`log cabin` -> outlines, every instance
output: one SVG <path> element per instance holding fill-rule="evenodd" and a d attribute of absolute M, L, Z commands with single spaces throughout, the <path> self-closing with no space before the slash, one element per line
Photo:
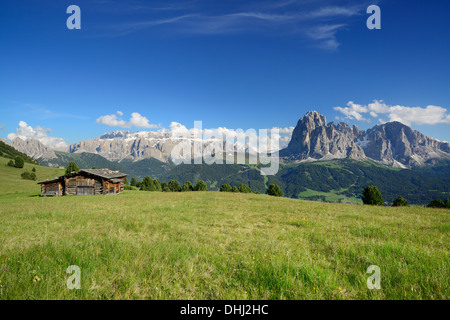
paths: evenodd
<path fill-rule="evenodd" d="M 63 176 L 58 177 L 54 179 L 38 182 L 41 186 L 41 196 L 52 196 L 75 195 L 96 195 L 119 194 L 124 191 L 124 181 L 127 175 L 119 172 L 106 169 L 83 169 L 77 172 L 72 172 Z"/>

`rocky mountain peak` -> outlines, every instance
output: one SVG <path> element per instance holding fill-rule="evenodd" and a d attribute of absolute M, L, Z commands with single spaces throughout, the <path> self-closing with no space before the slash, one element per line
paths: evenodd
<path fill-rule="evenodd" d="M 327 121 L 325 116 L 316 111 L 309 111 L 301 118 L 299 122 L 301 122 L 308 126 L 309 126 L 314 129 L 314 128 L 318 126 L 322 126 L 326 125 Z"/>
<path fill-rule="evenodd" d="M 399 122 L 391 122 L 379 125 L 365 131 L 360 129 L 355 125 L 351 128 L 347 123 L 341 122 L 336 125 L 332 122 L 327 125 L 325 116 L 321 115 L 315 111 L 311 111 L 301 118 L 294 129 L 291 140 L 287 148 L 280 151 L 280 155 L 285 161 L 296 160 L 326 160 L 340 158 L 348 158 L 358 159 L 369 158 L 384 164 L 399 167 L 410 167 L 423 165 L 439 159 L 450 159 L 450 145 L 424 135 Z"/>

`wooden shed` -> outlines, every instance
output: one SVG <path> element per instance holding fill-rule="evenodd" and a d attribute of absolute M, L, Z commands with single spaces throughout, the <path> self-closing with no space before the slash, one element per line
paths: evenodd
<path fill-rule="evenodd" d="M 106 169 L 84 169 L 77 172 L 73 172 L 56 178 L 55 179 L 38 182 L 41 186 L 41 196 L 52 196 L 75 195 L 95 195 L 118 194 L 122 192 L 124 188 L 124 181 L 127 175 L 119 172 Z"/>

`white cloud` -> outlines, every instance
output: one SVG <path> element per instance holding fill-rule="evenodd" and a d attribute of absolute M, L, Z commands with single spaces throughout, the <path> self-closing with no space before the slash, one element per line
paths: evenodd
<path fill-rule="evenodd" d="M 100 116 L 96 121 L 97 123 L 109 126 L 126 127 L 131 127 L 130 123 L 123 120 L 118 119 L 117 115 L 121 116 L 123 113 L 119 111 L 118 110 L 117 114 L 108 115 Z"/>
<path fill-rule="evenodd" d="M 34 139 L 38 140 L 46 146 L 53 148 L 64 148 L 68 146 L 63 138 L 54 137 L 50 137 L 46 134 L 52 131 L 51 129 L 45 128 L 38 126 L 33 128 L 23 121 L 20 121 L 17 130 L 16 128 L 16 133 L 11 133 L 6 136 L 10 141 L 16 138 L 19 138 L 23 140 L 30 139 Z"/>
<path fill-rule="evenodd" d="M 363 116 L 368 113 L 371 117 L 376 118 L 382 115 L 386 116 L 388 120 L 382 118 L 378 118 L 379 122 L 384 123 L 388 121 L 397 121 L 409 126 L 412 124 L 434 124 L 445 123 L 450 124 L 450 116 L 445 108 L 439 106 L 429 105 L 425 108 L 419 107 L 410 107 L 397 105 L 393 106 L 389 106 L 382 101 L 374 100 L 374 102 L 369 104 L 366 106 L 356 104 L 352 101 L 348 102 L 346 108 L 339 107 L 335 107 L 334 110 L 338 111 L 345 115 L 347 119 L 355 119 L 359 121 L 370 121 Z"/>
<path fill-rule="evenodd" d="M 241 130 L 243 129 L 229 129 L 225 127 L 211 128 L 202 128 L 201 133 L 198 128 L 193 128 L 189 129 L 185 126 L 177 122 L 171 122 L 170 127 L 170 132 L 172 137 L 177 137 L 181 138 L 187 136 L 200 139 L 201 136 L 205 140 L 214 138 L 236 144 L 241 145 L 246 142 L 246 138 L 251 138 L 247 147 L 253 150 L 257 150 L 259 145 L 259 152 L 265 152 L 268 146 L 270 147 L 270 139 L 278 139 L 279 143 L 279 149 L 270 148 L 271 152 L 274 152 L 287 146 L 291 138 L 294 127 L 284 127 L 286 128 L 274 127 L 267 130 L 267 134 L 269 134 L 271 138 L 267 136 L 261 137 L 258 136 L 260 130 L 256 129 Z M 169 132 L 165 128 L 158 130 L 158 132 Z M 278 134 L 274 134 L 274 130 L 278 130 Z"/>
<path fill-rule="evenodd" d="M 148 119 L 145 117 L 136 112 L 133 112 L 130 121 L 131 125 L 132 125 L 138 128 L 158 128 L 158 125 L 152 124 L 150 124 Z"/>
<path fill-rule="evenodd" d="M 150 124 L 148 119 L 137 112 L 133 112 L 129 121 L 122 120 L 120 117 L 123 116 L 123 112 L 117 110 L 116 114 L 107 115 L 101 116 L 96 120 L 97 123 L 109 126 L 128 128 L 134 126 L 138 128 L 147 128 L 149 129 L 154 128 L 158 128 L 159 126 L 155 124 Z"/>
<path fill-rule="evenodd" d="M 336 50 L 340 45 L 336 37 L 337 32 L 341 29 L 347 25 L 343 24 L 335 24 L 333 25 L 320 25 L 311 27 L 305 31 L 307 37 L 313 40 L 317 41 L 317 46 L 323 48 L 323 49 Z"/>
<path fill-rule="evenodd" d="M 359 121 L 368 121 L 368 119 L 364 118 L 362 114 L 362 113 L 366 113 L 369 112 L 368 108 L 364 106 L 356 104 L 354 104 L 351 100 L 347 105 L 349 106 L 344 108 L 340 107 L 334 107 L 334 110 L 338 111 L 346 115 L 346 118 L 351 119 L 355 119 Z"/>

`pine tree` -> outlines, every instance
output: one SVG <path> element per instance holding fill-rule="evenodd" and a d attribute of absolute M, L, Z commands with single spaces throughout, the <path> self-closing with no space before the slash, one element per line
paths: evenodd
<path fill-rule="evenodd" d="M 170 180 L 168 186 L 169 190 L 173 192 L 179 192 L 181 191 L 181 187 L 178 181 L 179 180 Z"/>
<path fill-rule="evenodd" d="M 231 186 L 228 184 L 223 184 L 220 189 L 221 192 L 231 192 L 232 190 Z"/>
<path fill-rule="evenodd" d="M 15 159 L 15 165 L 13 165 L 17 168 L 23 168 L 24 166 L 24 161 L 22 157 L 18 156 L 16 156 Z"/>
<path fill-rule="evenodd" d="M 276 184 L 270 184 L 266 192 L 268 195 L 272 196 L 283 197 L 283 193 L 280 187 Z"/>
<path fill-rule="evenodd" d="M 77 164 L 73 161 L 71 161 L 68 165 L 65 171 L 65 174 L 68 174 L 72 172 L 78 172 L 79 170 L 79 168 Z"/>
<path fill-rule="evenodd" d="M 395 207 L 405 206 L 409 206 L 408 201 L 402 197 L 397 197 L 399 198 L 396 198 L 393 202 L 392 206 Z"/>
<path fill-rule="evenodd" d="M 182 188 L 183 193 L 184 192 L 189 191 L 194 191 L 194 187 L 190 181 L 186 181 Z"/>
<path fill-rule="evenodd" d="M 151 177 L 147 176 L 145 176 L 140 185 L 140 190 L 147 191 L 156 191 L 156 188 L 154 180 Z"/>
<path fill-rule="evenodd" d="M 450 209 L 450 199 L 447 199 L 444 203 L 444 207 L 448 209 Z"/>
<path fill-rule="evenodd" d="M 162 182 L 161 185 L 162 192 L 169 192 L 170 190 L 167 183 L 166 182 Z"/>
<path fill-rule="evenodd" d="M 366 188 L 365 188 L 362 193 L 362 200 L 364 204 L 369 205 L 383 205 L 384 201 L 380 192 L 376 186 L 370 186 Z"/>
<path fill-rule="evenodd" d="M 240 184 L 242 185 L 239 185 L 238 189 L 240 193 L 250 193 L 252 192 L 249 186 L 245 184 Z"/>
<path fill-rule="evenodd" d="M 441 199 L 433 199 L 427 206 L 427 207 L 434 208 L 444 208 L 444 204 Z"/>
<path fill-rule="evenodd" d="M 207 186 L 203 180 L 199 180 L 195 186 L 194 190 L 197 191 L 208 191 Z"/>

